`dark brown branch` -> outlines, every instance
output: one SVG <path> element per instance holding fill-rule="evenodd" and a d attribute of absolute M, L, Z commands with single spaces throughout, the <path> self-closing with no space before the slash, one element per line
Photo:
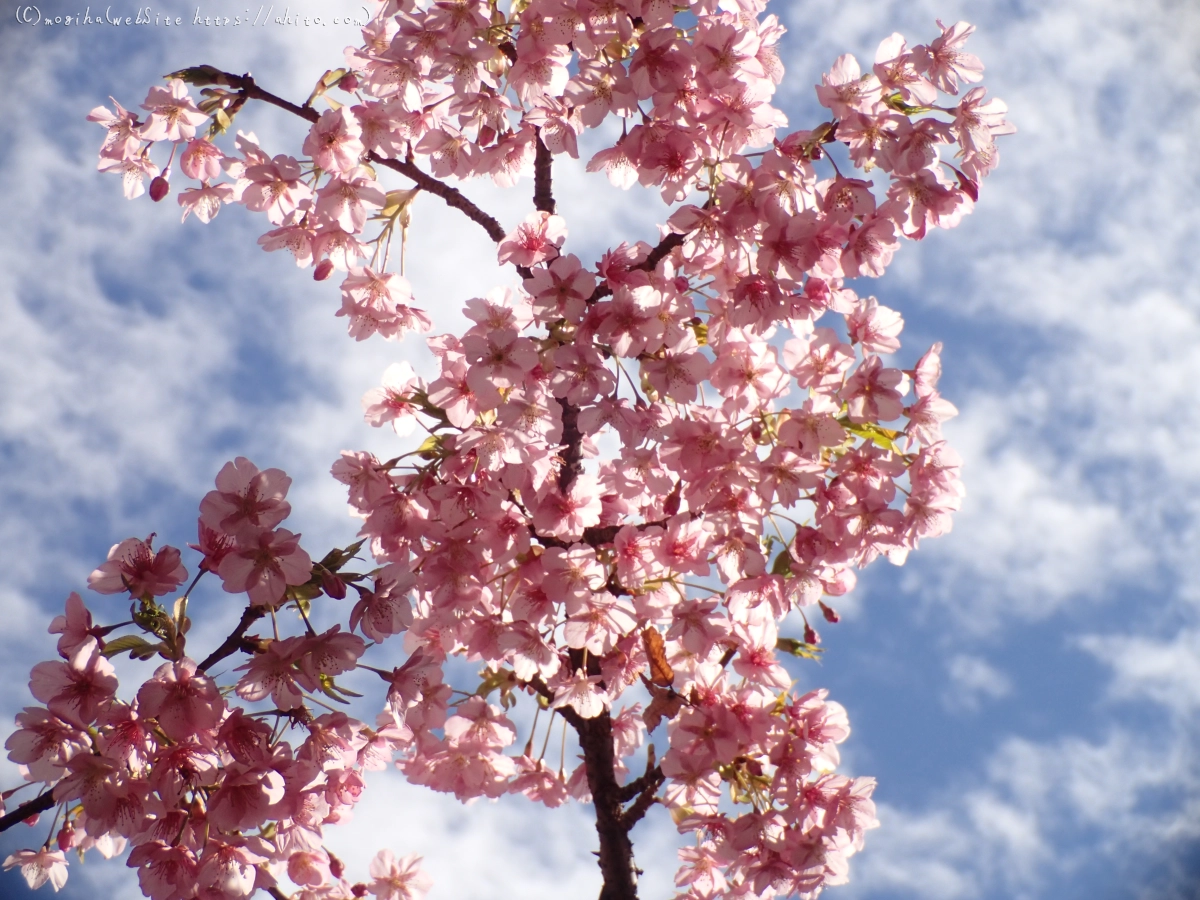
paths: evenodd
<path fill-rule="evenodd" d="M 563 465 L 558 476 L 558 485 L 561 492 L 566 494 L 574 480 L 582 471 L 582 448 L 583 436 L 578 424 L 579 408 L 562 397 L 557 399 L 562 411 L 562 453 Z"/>
<path fill-rule="evenodd" d="M 614 541 L 617 533 L 623 526 L 614 525 L 608 526 L 589 526 L 583 530 L 581 540 L 574 542 L 570 542 L 551 536 L 539 535 L 531 524 L 529 530 L 531 537 L 539 542 L 542 546 L 551 547 L 569 548 L 572 544 L 581 542 L 597 548 L 610 544 Z M 638 523 L 631 526 L 638 530 L 643 530 L 653 527 L 665 527 L 669 522 L 671 515 L 666 518 Z M 700 513 L 693 511 L 686 514 L 692 519 L 698 518 Z"/>
<path fill-rule="evenodd" d="M 248 646 L 245 640 L 245 635 L 250 626 L 266 613 L 262 608 L 250 606 L 243 613 L 238 625 L 217 649 L 212 652 L 197 668 L 201 671 L 207 671 L 211 666 L 239 651 L 253 652 L 253 645 Z"/>
<path fill-rule="evenodd" d="M 665 777 L 662 772 L 661 767 L 655 766 L 638 778 L 619 788 L 618 793 L 621 802 L 627 802 L 648 790 L 656 789 L 657 785 L 661 784 Z"/>
<path fill-rule="evenodd" d="M 599 900 L 637 900 L 636 870 L 626 817 L 621 807 L 620 788 L 616 781 L 611 714 L 606 710 L 597 717 L 583 720 L 577 729 L 584 754 L 586 773 L 596 815 L 596 827 L 600 843 L 599 862 L 604 881 Z"/>
<path fill-rule="evenodd" d="M 554 693 L 539 675 L 534 677 L 531 681 L 523 683 L 551 702 L 556 698 Z M 564 720 L 578 731 L 585 720 L 571 707 L 563 707 L 553 710 L 562 716 Z"/>
<path fill-rule="evenodd" d="M 639 270 L 652 272 L 663 259 L 673 250 L 684 243 L 687 235 L 673 232 L 662 239 L 658 245 L 650 251 L 646 259 L 639 263 L 630 267 L 631 271 Z M 592 304 L 613 293 L 606 283 L 600 283 L 587 300 L 587 304 Z"/>
<path fill-rule="evenodd" d="M 551 153 L 541 138 L 540 129 L 535 129 L 536 141 L 535 166 L 535 187 L 533 199 L 534 205 L 537 210 L 551 214 L 555 213 L 556 206 L 552 193 L 552 172 L 553 158 Z"/>
<path fill-rule="evenodd" d="M 483 227 L 493 241 L 499 243 L 506 234 L 498 220 L 487 214 L 457 189 L 423 172 L 413 162 L 380 157 L 372 151 L 367 154 L 370 161 L 391 169 L 410 179 L 422 190 L 440 197 L 450 206 L 459 210 Z M 246 98 L 259 100 L 282 109 L 313 123 L 319 120 L 320 114 L 310 106 L 298 106 L 259 87 L 250 74 L 240 76 L 214 70 L 207 74 L 208 83 L 222 84 L 239 90 Z M 213 67 L 199 67 L 205 71 Z"/>
<path fill-rule="evenodd" d="M 687 235 L 678 233 L 672 233 L 664 237 L 656 247 L 651 251 L 646 260 L 631 268 L 638 270 L 653 271 L 662 260 L 674 249 L 684 243 Z"/>
<path fill-rule="evenodd" d="M 228 73 L 221 73 L 226 80 L 219 82 L 238 89 L 249 99 L 256 99 L 275 106 L 314 123 L 319 120 L 320 114 L 310 106 L 299 106 L 292 103 L 260 88 L 249 73 L 239 76 Z"/>
<path fill-rule="evenodd" d="M 32 816 L 53 808 L 56 804 L 52 790 L 48 790 L 34 799 L 19 806 L 11 812 L 0 818 L 0 833 L 27 819 Z"/>
<path fill-rule="evenodd" d="M 265 889 L 270 896 L 276 900 L 290 900 L 289 896 L 276 886 L 272 886 Z"/>
<path fill-rule="evenodd" d="M 506 234 L 499 221 L 485 212 L 458 190 L 443 182 L 436 179 L 422 171 L 413 162 L 380 157 L 372 151 L 367 155 L 370 160 L 391 169 L 409 178 L 422 190 L 440 197 L 448 205 L 463 212 L 468 218 L 482 226 L 492 240 L 497 243 L 503 240 Z"/>
<path fill-rule="evenodd" d="M 646 813 L 657 800 L 655 792 L 665 779 L 660 769 L 656 768 L 657 780 L 638 795 L 632 806 L 623 813 L 623 825 L 630 830 Z"/>

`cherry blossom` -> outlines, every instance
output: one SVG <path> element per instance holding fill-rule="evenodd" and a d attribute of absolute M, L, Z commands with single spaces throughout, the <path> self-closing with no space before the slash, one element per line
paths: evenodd
<path fill-rule="evenodd" d="M 36 852 L 27 850 L 17 851 L 6 858 L 3 865 L 6 870 L 18 866 L 30 889 L 36 890 L 49 882 L 56 893 L 65 885 L 68 875 L 66 860 L 62 851 L 45 849 Z"/>
<path fill-rule="evenodd" d="M 155 535 L 151 535 L 144 541 L 131 537 L 110 548 L 107 561 L 95 570 L 88 578 L 89 587 L 98 593 L 111 594 L 127 591 L 135 598 L 158 596 L 171 592 L 188 577 L 182 564 L 179 549 L 165 545 L 157 551 L 153 550 L 152 543 Z"/>
<path fill-rule="evenodd" d="M 368 887 L 371 893 L 381 900 L 419 900 L 428 892 L 433 882 L 420 869 L 421 856 L 409 855 L 397 860 L 389 849 L 380 851 L 371 862 L 369 870 L 372 880 Z"/>
<path fill-rule="evenodd" d="M 280 603 L 287 586 L 302 584 L 308 580 L 311 568 L 311 558 L 299 545 L 299 536 L 285 529 L 279 529 L 272 531 L 263 531 L 252 537 L 237 543 L 222 561 L 218 570 L 226 591 L 237 593 L 246 591 L 256 606 L 272 606 Z"/>

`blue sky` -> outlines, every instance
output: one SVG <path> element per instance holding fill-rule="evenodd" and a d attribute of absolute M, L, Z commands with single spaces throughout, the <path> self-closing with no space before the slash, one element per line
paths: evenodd
<path fill-rule="evenodd" d="M 788 26 L 780 104 L 796 129 L 822 122 L 811 87 L 842 51 L 870 61 L 879 40 L 898 29 L 914 43 L 935 36 L 934 18 L 978 25 L 970 47 L 986 61 L 989 92 L 1006 100 L 1019 133 L 1002 141 L 1002 163 L 962 226 L 905 246 L 885 278 L 865 288 L 905 315 L 905 365 L 936 339 L 945 342 L 943 392 L 963 413 L 945 430 L 964 457 L 968 496 L 951 535 L 925 543 L 902 569 L 878 562 L 843 604 L 844 622 L 824 629 L 825 661 L 795 669 L 803 683 L 827 687 L 852 716 L 845 767 L 879 779 L 880 819 L 838 900 L 1196 897 L 1200 880 L 1200 448 L 1200 260 L 1193 246 L 1200 222 L 1193 144 L 1200 132 L 1200 10 L 1180 2 L 1002 2 L 811 0 L 772 6 Z M 0 722 L 27 704 L 28 667 L 54 652 L 44 626 L 117 540 L 154 531 L 177 547 L 193 538 L 196 505 L 223 462 L 238 453 L 293 474 L 293 525 L 316 551 L 352 540 L 355 526 L 327 469 L 342 448 L 391 449 L 394 439 L 361 423 L 358 400 L 393 360 L 430 363 L 419 341 L 353 343 L 334 314 L 338 291 L 255 246 L 263 221 L 228 207 L 211 226 L 179 221 L 175 205 L 123 200 L 118 179 L 94 172 L 101 129 L 83 118 L 111 95 L 132 108 L 161 74 L 198 62 L 248 72 L 277 93 L 302 99 L 357 35 L 352 28 L 40 27 L 17 25 L 9 6 L 0 25 L 0 198 L 0 600 Z M 518 800 L 464 807 L 381 773 L 348 826 L 331 830 L 331 847 L 361 867 L 380 845 L 425 855 L 437 897 L 475 900 L 517 890 L 532 898 L 593 897 L 598 886 L 586 809 L 547 812 Z M 461 329 L 461 302 L 511 278 L 493 265 L 489 241 L 429 198 L 420 198 L 410 261 L 415 292 L 440 331 Z M 597 255 L 610 243 L 654 235 L 657 201 L 563 172 L 556 183 L 573 244 Z M 652 815 L 635 831 L 645 899 L 671 896 L 675 836 L 666 815 Z M 65 897 L 139 897 L 133 870 L 93 861 L 72 867 Z M 251 107 L 237 122 L 279 153 L 301 133 L 285 115 Z M 479 183 L 470 192 L 511 227 L 528 208 L 527 190 L 506 194 Z M 238 612 L 231 596 L 208 592 L 200 637 L 216 638 Z M 0 836 L 0 856 L 44 838 L 41 827 Z M 18 874 L 0 875 L 0 897 L 27 895 Z M 97 616 L 115 621 L 120 603 L 91 594 Z M 85 9 L 43 0 L 42 15 L 76 15 Z M 207 3 L 202 15 L 239 15 L 237 3 Z M 311 5 L 308 14 L 355 13 L 353 5 Z M 192 21 L 194 5 L 154 7 Z M 18 783 L 14 766 L 1 762 L 0 785 Z"/>

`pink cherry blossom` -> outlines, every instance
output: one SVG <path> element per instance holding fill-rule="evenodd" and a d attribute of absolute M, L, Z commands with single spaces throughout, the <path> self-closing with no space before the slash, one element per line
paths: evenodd
<path fill-rule="evenodd" d="M 246 457 L 238 457 L 234 461 L 226 463 L 217 475 L 215 491 L 210 491 L 201 502 L 201 523 L 214 530 L 238 538 L 250 538 L 263 530 L 273 528 L 289 515 L 291 507 L 284 499 L 292 481 L 282 470 L 273 468 L 261 471 Z"/>
<path fill-rule="evenodd" d="M 47 705 L 50 711 L 67 721 L 78 726 L 86 726 L 95 720 L 104 705 L 114 697 L 118 682 L 112 665 L 102 656 L 96 639 L 88 637 L 75 651 L 67 662 L 44 662 L 36 664 L 31 673 L 30 690 L 34 697 Z"/>
<path fill-rule="evenodd" d="M 164 733 L 173 740 L 185 740 L 201 732 L 214 730 L 220 722 L 224 711 L 224 704 L 217 686 L 209 677 L 197 671 L 196 663 L 184 658 L 178 662 L 165 664 L 157 669 L 152 679 L 144 683 L 137 695 L 140 715 L 156 718 Z"/>
<path fill-rule="evenodd" d="M 199 111 L 188 95 L 187 87 L 182 80 L 175 78 L 169 80 L 165 87 L 152 87 L 141 107 L 152 113 L 140 130 L 141 139 L 152 141 L 167 140 L 174 141 L 189 140 L 194 138 L 197 127 L 207 121 L 207 116 Z"/>
<path fill-rule="evenodd" d="M 421 900 L 432 886 L 432 880 L 420 870 L 421 856 L 409 855 L 396 860 L 390 850 L 380 850 L 371 862 L 369 871 L 373 880 L 368 886 L 370 892 L 380 900 Z"/>
<path fill-rule="evenodd" d="M 565 540 L 578 540 L 582 535 L 584 529 L 599 522 L 601 509 L 599 487 L 596 479 L 586 474 L 575 478 L 565 493 L 554 484 L 546 485 L 541 494 L 533 520 L 533 527 L 542 534 L 555 535 Z"/>
<path fill-rule="evenodd" d="M 311 558 L 299 545 L 299 536 L 285 529 L 263 531 L 238 543 L 222 561 L 218 569 L 225 590 L 232 593 L 248 592 L 252 605 L 273 607 L 282 601 L 284 592 L 289 585 L 303 584 L 309 579 L 312 566 Z"/>
<path fill-rule="evenodd" d="M 58 779 L 63 774 L 63 768 L 70 759 L 89 745 L 86 733 L 42 708 L 28 707 L 16 715 L 17 730 L 8 737 L 5 744 L 10 760 L 26 769 L 30 778 L 49 783 Z"/>
<path fill-rule="evenodd" d="M 374 427 L 378 427 L 390 421 L 396 433 L 403 436 L 411 432 L 415 424 L 415 406 L 409 398 L 426 389 L 423 380 L 417 377 L 410 364 L 406 362 L 391 364 L 383 375 L 381 387 L 370 390 L 362 398 L 365 420 Z"/>
<path fill-rule="evenodd" d="M 160 596 L 175 590 L 187 577 L 187 572 L 180 562 L 180 552 L 174 547 L 164 546 L 156 552 L 152 549 L 153 534 L 144 541 L 131 537 L 110 548 L 107 561 L 91 573 L 88 579 L 89 587 L 98 593 L 111 594 L 127 591 L 135 598 Z"/>
<path fill-rule="evenodd" d="M 522 224 L 499 244 L 497 260 L 501 263 L 511 263 L 518 266 L 532 266 L 556 255 L 567 235 L 565 222 L 561 217 L 544 212 L 535 212 L 526 217 Z"/>
<path fill-rule="evenodd" d="M 298 162 L 292 157 L 280 155 L 271 160 L 246 166 L 243 176 L 238 183 L 241 201 L 251 210 L 265 212 L 270 223 L 282 226 L 311 196 L 311 189 L 301 181 L 301 170 Z"/>
<path fill-rule="evenodd" d="M 65 614 L 54 618 L 48 629 L 49 633 L 63 635 L 59 639 L 57 648 L 60 655 L 69 659 L 91 634 L 93 627 L 92 617 L 79 594 L 71 591 L 66 601 Z"/>
<path fill-rule="evenodd" d="M 982 77 L 983 66 L 978 57 L 962 51 L 962 47 L 976 28 L 961 20 L 948 28 L 938 19 L 937 26 L 943 33 L 927 46 L 913 49 L 917 71 L 927 76 L 937 88 L 951 94 L 958 94 L 958 78 L 970 82 L 978 82 Z"/>
<path fill-rule="evenodd" d="M 39 851 L 22 850 L 15 852 L 6 858 L 3 865 L 5 870 L 18 866 L 31 891 L 50 883 L 56 893 L 65 885 L 68 876 L 66 860 L 62 851 L 43 849 Z"/>
<path fill-rule="evenodd" d="M 551 705 L 554 708 L 569 706 L 585 719 L 594 718 L 604 710 L 606 703 L 606 693 L 600 686 L 601 676 L 589 676 L 579 669 L 572 678 L 564 680 Z"/>
<path fill-rule="evenodd" d="M 217 184 L 215 185 L 206 185 L 200 188 L 189 188 L 178 195 L 178 203 L 183 209 L 182 220 L 186 220 L 193 211 L 199 220 L 207 224 L 218 214 L 222 205 L 234 201 L 234 188 L 228 184 Z"/>
<path fill-rule="evenodd" d="M 312 157 L 314 164 L 326 171 L 342 174 L 351 172 L 359 164 L 365 149 L 361 140 L 361 127 L 350 108 L 343 107 L 338 110 L 326 110 L 311 130 L 303 145 L 303 151 Z"/>
<path fill-rule="evenodd" d="M 109 130 L 100 149 L 101 157 L 122 160 L 135 156 L 142 144 L 138 129 L 139 125 L 136 114 L 125 109 L 113 99 L 114 113 L 102 106 L 95 107 L 87 116 L 87 121 L 96 122 Z"/>

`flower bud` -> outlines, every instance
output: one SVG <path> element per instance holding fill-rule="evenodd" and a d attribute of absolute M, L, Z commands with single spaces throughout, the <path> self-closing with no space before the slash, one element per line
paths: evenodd
<path fill-rule="evenodd" d="M 341 879 L 345 869 L 345 864 L 338 858 L 331 853 L 328 853 L 330 871 L 335 879 Z"/>
<path fill-rule="evenodd" d="M 806 623 L 804 634 L 804 640 L 806 644 L 816 645 L 820 643 L 820 637 L 818 632 L 810 625 Z"/>
<path fill-rule="evenodd" d="M 334 599 L 341 599 L 345 598 L 347 591 L 345 582 L 336 574 L 322 567 L 321 574 L 322 589 L 328 596 Z"/>
<path fill-rule="evenodd" d="M 351 92 L 355 91 L 359 85 L 359 81 L 356 74 L 351 72 L 342 77 L 338 83 L 338 87 L 344 91 Z"/>
<path fill-rule="evenodd" d="M 169 193 L 169 183 L 165 177 L 158 175 L 151 181 L 148 192 L 152 201 L 158 202 L 164 199 Z"/>
<path fill-rule="evenodd" d="M 369 890 L 368 886 L 364 883 L 359 882 L 351 887 L 351 892 L 354 897 L 359 898 L 366 896 Z"/>
<path fill-rule="evenodd" d="M 840 621 L 840 617 L 836 610 L 828 606 L 823 601 L 818 601 L 820 607 L 826 621 L 832 624 L 836 624 Z"/>
<path fill-rule="evenodd" d="M 70 823 L 66 823 L 59 831 L 56 840 L 59 850 L 65 852 L 71 848 L 74 835 L 74 829 Z"/>
<path fill-rule="evenodd" d="M 316 265 L 313 276 L 315 281 L 321 281 L 325 280 L 332 274 L 334 267 L 333 261 L 325 259 Z"/>

